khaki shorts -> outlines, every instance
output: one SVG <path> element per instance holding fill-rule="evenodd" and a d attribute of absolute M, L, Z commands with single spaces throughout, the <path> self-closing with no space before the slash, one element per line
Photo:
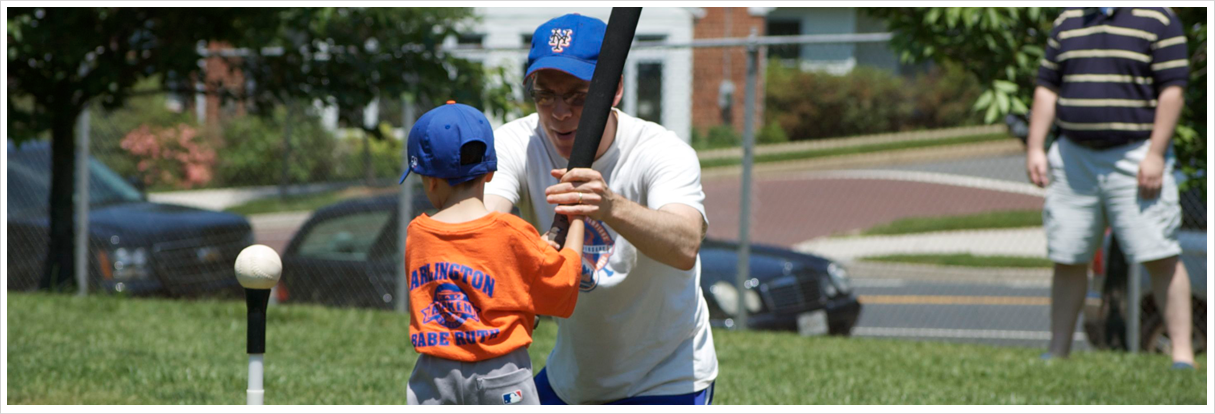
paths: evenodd
<path fill-rule="evenodd" d="M 1178 189 L 1173 173 L 1175 158 L 1171 147 L 1166 155 L 1162 186 L 1159 197 L 1151 200 L 1141 199 L 1138 194 L 1138 169 L 1149 149 L 1149 140 L 1101 150 L 1090 149 L 1066 139 L 1057 139 L 1049 151 L 1050 179 L 1043 211 L 1043 218 L 1048 244 L 1048 257 L 1054 262 L 1064 264 L 1088 264 L 1101 244 L 1105 228 L 1111 227 L 1129 261 L 1141 263 L 1178 255 L 1182 252 L 1176 237 L 1181 221 Z"/>
<path fill-rule="evenodd" d="M 419 355 L 407 386 L 407 403 L 411 405 L 456 404 L 469 405 L 540 404 L 532 374 L 530 358 L 524 346 L 505 355 L 487 360 L 474 362 L 453 361 L 424 354 Z"/>

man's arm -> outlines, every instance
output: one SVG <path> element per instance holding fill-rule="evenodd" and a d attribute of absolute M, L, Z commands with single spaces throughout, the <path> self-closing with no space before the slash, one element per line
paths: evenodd
<path fill-rule="evenodd" d="M 489 194 L 485 194 L 484 199 L 484 203 L 487 209 L 491 211 L 495 211 L 509 214 L 513 208 L 513 204 L 507 199 L 497 195 Z"/>
<path fill-rule="evenodd" d="M 675 203 L 665 205 L 656 210 L 647 207 L 620 196 L 611 191 L 597 171 L 579 168 L 566 173 L 562 170 L 554 170 L 552 174 L 562 182 L 546 189 L 547 201 L 556 205 L 557 214 L 585 215 L 604 222 L 649 257 L 660 262 L 682 270 L 689 270 L 695 266 L 698 252 L 706 230 L 705 221 L 700 212 L 691 206 Z"/>
<path fill-rule="evenodd" d="M 1138 182 L 1140 189 L 1140 197 L 1144 199 L 1153 199 L 1157 197 L 1163 182 L 1164 158 L 1177 123 L 1184 102 L 1183 91 L 1180 86 L 1174 85 L 1165 88 L 1159 95 L 1154 124 L 1150 139 L 1149 150 L 1139 167 Z"/>
<path fill-rule="evenodd" d="M 1054 120 L 1056 111 L 1056 104 L 1058 96 L 1056 92 L 1044 86 L 1038 86 L 1035 90 L 1034 99 L 1032 105 L 1029 132 L 1027 139 L 1027 156 L 1026 160 L 1027 172 L 1031 183 L 1041 187 L 1049 186 L 1049 166 L 1044 146 L 1047 134 Z"/>

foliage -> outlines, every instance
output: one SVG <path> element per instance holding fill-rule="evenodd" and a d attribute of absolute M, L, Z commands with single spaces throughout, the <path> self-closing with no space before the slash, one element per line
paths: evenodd
<path fill-rule="evenodd" d="M 920 7 L 916 8 L 865 8 L 868 13 L 886 20 L 888 28 L 895 34 L 890 44 L 904 62 L 935 61 L 939 63 L 950 62 L 963 65 L 976 76 L 983 91 L 975 102 L 975 109 L 985 112 L 984 121 L 989 124 L 1009 113 L 1025 114 L 1031 101 L 1037 70 L 1045 53 L 1045 45 L 1055 18 L 1060 14 L 1061 8 L 1015 7 L 986 8 L 968 7 Z"/>
<path fill-rule="evenodd" d="M 183 123 L 172 127 L 155 127 L 144 124 L 127 134 L 121 141 L 121 147 L 140 160 L 136 166 L 145 184 L 161 183 L 178 188 L 191 188 L 196 186 L 205 185 L 211 181 L 216 158 L 216 153 L 198 132 L 198 130 Z"/>
<path fill-rule="evenodd" d="M 335 168 L 334 152 L 336 147 L 333 137 L 321 124 L 319 118 L 305 111 L 292 111 L 280 106 L 271 117 L 241 117 L 230 120 L 223 126 L 222 135 L 226 146 L 223 150 L 224 157 L 220 160 L 218 168 L 218 181 L 224 186 L 276 185 L 281 182 L 285 162 L 289 183 L 302 183 L 328 180 Z M 290 153 L 284 158 L 287 124 L 290 124 Z"/>
<path fill-rule="evenodd" d="M 1198 356 L 1198 372 L 1168 371 L 1168 356 L 1095 351 L 1074 353 L 1070 360 L 1046 363 L 1037 358 L 1040 349 L 850 337 L 803 337 L 790 332 L 716 330 L 712 331 L 719 365 L 714 404 L 888 404 L 1205 404 L 1207 355 Z M 244 352 L 246 310 L 242 300 L 206 300 L 190 301 L 89 296 L 8 293 L 8 404 L 125 404 L 130 405 L 243 404 L 247 372 Z M 392 312 L 285 304 L 270 307 L 267 312 L 266 404 L 365 405 L 406 403 L 403 388 L 418 356 L 408 344 L 409 317 Z M 544 319 L 535 331 L 528 352 L 536 372 L 545 366 L 556 337 L 556 324 Z"/>
<path fill-rule="evenodd" d="M 1008 114 L 1025 115 L 1032 100 L 1036 76 L 1054 20 L 1063 8 L 1009 7 L 978 8 L 974 7 L 903 7 L 899 8 L 866 8 L 867 13 L 886 20 L 887 26 L 894 34 L 889 46 L 897 51 L 905 62 L 933 61 L 939 64 L 954 64 L 966 69 L 976 76 L 984 92 L 974 100 L 974 109 L 983 112 L 985 123 L 992 123 Z M 1183 24 L 1190 53 L 1191 77 L 1186 94 L 1186 103 L 1175 134 L 1175 142 L 1180 168 L 1198 185 L 1205 188 L 1206 148 L 1206 18 L 1206 8 L 1174 8 Z"/>
<path fill-rule="evenodd" d="M 768 65 L 765 96 L 765 116 L 767 125 L 778 125 L 794 140 L 814 139 L 965 125 L 978 122 L 965 104 L 958 99 L 978 95 L 978 90 L 972 77 L 955 68 L 936 68 L 915 78 L 904 78 L 885 70 L 868 67 L 858 67 L 843 76 L 820 72 L 806 72 L 774 62 Z"/>

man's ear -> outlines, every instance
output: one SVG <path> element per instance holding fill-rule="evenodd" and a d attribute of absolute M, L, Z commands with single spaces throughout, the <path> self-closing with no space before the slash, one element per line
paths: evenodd
<path fill-rule="evenodd" d="M 623 96 L 623 76 L 618 84 L 618 88 L 615 94 L 612 106 L 614 107 L 618 107 L 621 100 Z"/>

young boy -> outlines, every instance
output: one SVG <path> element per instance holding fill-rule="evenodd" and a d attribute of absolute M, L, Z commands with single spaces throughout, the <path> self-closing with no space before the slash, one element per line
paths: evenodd
<path fill-rule="evenodd" d="M 492 127 L 479 110 L 450 101 L 424 114 L 411 129 L 408 139 L 409 168 L 401 178 L 402 183 L 411 171 L 421 175 L 427 197 L 439 211 L 432 216 L 422 214 L 409 224 L 404 261 L 409 277 L 410 339 L 419 356 L 407 386 L 407 404 L 539 404 L 527 349 L 537 313 L 569 318 L 576 304 L 582 267 L 583 220 L 572 216 L 566 247 L 559 252 L 527 222 L 513 215 L 489 211 L 483 203 L 484 184 L 493 178 L 496 162 Z"/>

